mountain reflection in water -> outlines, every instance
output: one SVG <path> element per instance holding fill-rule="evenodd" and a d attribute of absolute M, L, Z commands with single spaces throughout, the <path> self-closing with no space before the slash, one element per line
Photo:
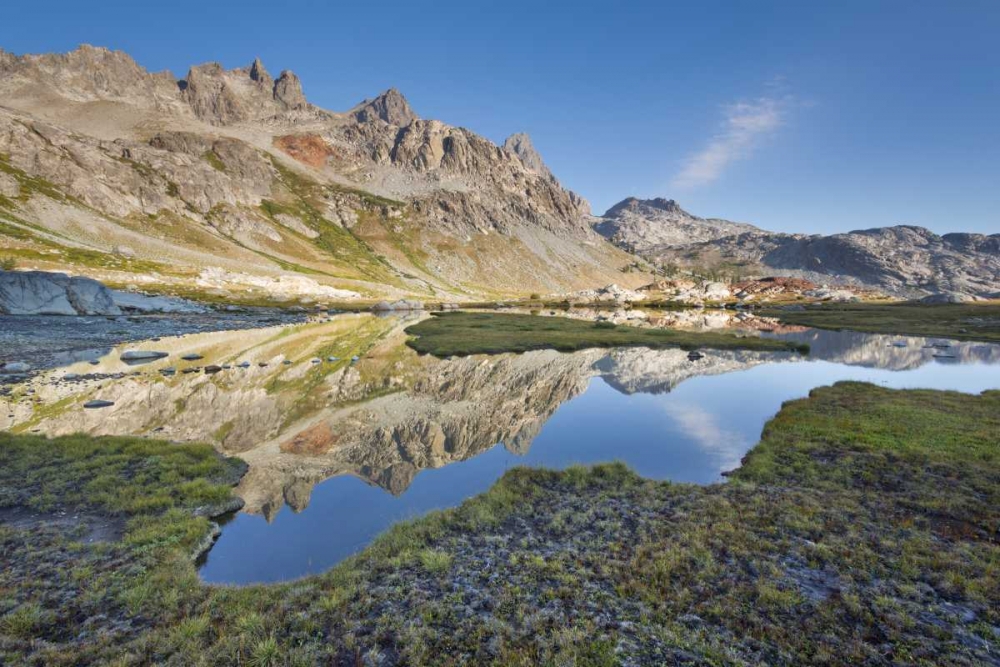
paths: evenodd
<path fill-rule="evenodd" d="M 952 342 L 947 359 L 934 358 L 933 339 L 794 329 L 766 333 L 811 344 L 810 357 L 781 353 L 704 351 L 705 357 L 692 363 L 684 351 L 642 349 L 588 350 L 569 354 L 547 351 L 443 360 L 418 356 L 404 345 L 407 319 L 346 314 L 325 322 L 170 338 L 128 347 L 166 351 L 171 357 L 135 368 L 124 367 L 116 348 L 96 367 L 80 363 L 33 379 L 33 399 L 0 397 L 0 428 L 50 433 L 137 434 L 179 441 L 206 441 L 249 462 L 249 471 L 236 491 L 247 502 L 244 511 L 227 524 L 201 571 L 205 580 L 219 582 L 277 581 L 321 571 L 359 549 L 393 522 L 455 504 L 486 489 L 511 465 L 562 467 L 620 459 L 645 477 L 700 483 L 719 481 L 721 472 L 735 467 L 784 400 L 804 396 L 813 388 L 849 378 L 894 386 L 916 386 L 976 391 L 1000 387 L 1000 345 Z M 232 366 L 214 375 L 181 372 L 196 363 Z M 116 403 L 102 410 L 82 410 L 81 403 L 96 397 Z M 687 324 L 702 328 L 712 325 L 695 314 Z M 733 324 L 733 317 L 711 316 L 719 327 Z M 205 358 L 188 363 L 178 358 L 194 351 Z M 67 372 L 96 377 L 64 381 Z M 174 366 L 178 374 L 163 377 L 158 370 Z"/>

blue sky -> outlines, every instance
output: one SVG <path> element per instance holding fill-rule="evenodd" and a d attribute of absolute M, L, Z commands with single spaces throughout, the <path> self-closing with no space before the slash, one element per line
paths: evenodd
<path fill-rule="evenodd" d="M 5 13 L 0 26 L 0 47 L 18 53 L 68 50 L 83 42 L 125 50 L 150 70 L 169 69 L 181 77 L 191 64 L 214 60 L 235 68 L 260 56 L 273 74 L 288 67 L 300 75 L 310 101 L 340 111 L 391 86 L 399 87 L 420 115 L 467 127 L 499 142 L 512 132 L 527 131 L 560 181 L 589 199 L 597 213 L 628 195 L 673 197 L 693 213 L 753 222 L 769 229 L 826 233 L 902 223 L 924 225 L 936 231 L 1000 232 L 1000 1 L 731 2 L 647 3 L 615 2 L 317 2 L 55 2 L 37 0 Z"/>

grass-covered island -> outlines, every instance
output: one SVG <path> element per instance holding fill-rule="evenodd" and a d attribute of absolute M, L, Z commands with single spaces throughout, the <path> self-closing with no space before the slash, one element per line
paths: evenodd
<path fill-rule="evenodd" d="M 543 316 L 507 313 L 488 313 L 456 311 L 439 313 L 405 329 L 411 337 L 406 343 L 418 352 L 440 357 L 513 352 L 517 353 L 542 349 L 566 351 L 605 347 L 632 347 L 735 350 L 786 351 L 808 352 L 808 346 L 772 339 L 723 333 L 632 327 L 605 321 L 590 321 L 557 316 Z"/>
<path fill-rule="evenodd" d="M 931 337 L 1000 343 L 1000 303 L 994 302 L 959 304 L 924 304 L 913 302 L 892 303 L 864 303 L 824 304 L 820 306 L 788 308 L 765 308 L 760 314 L 776 317 L 786 323 L 826 329 Z"/>
<path fill-rule="evenodd" d="M 977 396 L 935 391 L 895 391 L 858 383 L 841 383 L 785 405 L 729 483 L 703 487 L 644 480 L 617 464 L 560 472 L 514 469 L 486 493 L 456 508 L 392 528 L 362 553 L 323 575 L 275 586 L 211 587 L 199 583 L 192 556 L 210 530 L 209 515 L 224 507 L 236 467 L 207 448 L 123 439 L 45 438 L 0 434 L 0 557 L 0 664 L 335 665 L 759 665 L 991 665 L 1000 661 L 1000 391 Z"/>

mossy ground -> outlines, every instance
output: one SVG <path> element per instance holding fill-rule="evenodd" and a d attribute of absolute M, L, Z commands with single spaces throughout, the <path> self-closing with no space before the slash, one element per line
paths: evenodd
<path fill-rule="evenodd" d="M 960 304 L 939 304 L 933 305 L 910 302 L 872 303 L 826 304 L 819 307 L 810 307 L 800 311 L 792 311 L 770 308 L 760 311 L 762 315 L 777 317 L 786 323 L 828 329 L 917 336 L 938 337 L 959 340 L 971 340 L 989 342 L 1000 342 L 1000 303 L 995 302 Z"/>
<path fill-rule="evenodd" d="M 473 313 L 460 311 L 440 313 L 405 330 L 413 337 L 407 343 L 416 351 L 441 357 L 488 353 L 522 352 L 541 349 L 569 351 L 600 347 L 640 346 L 654 348 L 676 347 L 692 350 L 700 348 L 807 352 L 808 347 L 771 339 L 709 332 L 695 332 L 672 329 L 648 329 L 616 325 L 610 322 L 593 322 L 567 318 L 503 313 Z"/>
<path fill-rule="evenodd" d="M 1000 627 L 1000 395 L 890 390 L 859 383 L 841 383 L 785 405 L 730 483 L 705 487 L 643 480 L 618 464 L 555 471 L 514 469 L 488 492 L 456 508 L 394 527 L 359 555 L 321 576 L 274 586 L 223 588 L 200 585 L 188 552 L 208 523 L 192 517 L 189 509 L 219 496 L 219 487 L 200 481 L 223 473 L 226 466 L 207 449 L 145 442 L 139 452 L 127 441 L 2 436 L 0 478 L 7 504 L 51 495 L 62 508 L 124 513 L 131 521 L 122 544 L 83 545 L 55 531 L 0 528 L 0 546 L 7 566 L 0 576 L 0 661 L 10 664 L 286 665 L 338 664 L 655 665 L 997 665 Z M 94 479 L 118 476 L 120 490 L 97 502 L 84 490 Z M 150 492 L 126 490 L 140 479 Z M 139 497 L 165 498 L 149 508 Z"/>

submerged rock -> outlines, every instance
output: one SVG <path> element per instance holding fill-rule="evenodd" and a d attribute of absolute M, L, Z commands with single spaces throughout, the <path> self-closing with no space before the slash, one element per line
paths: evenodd
<path fill-rule="evenodd" d="M 145 350 L 127 350 L 121 354 L 120 359 L 124 361 L 153 360 L 163 358 L 169 356 L 168 352 Z"/>
<path fill-rule="evenodd" d="M 187 300 L 175 297 L 157 296 L 150 296 L 136 292 L 114 290 L 110 292 L 114 303 L 121 311 L 139 313 L 201 313 L 208 312 L 207 308 Z"/>

